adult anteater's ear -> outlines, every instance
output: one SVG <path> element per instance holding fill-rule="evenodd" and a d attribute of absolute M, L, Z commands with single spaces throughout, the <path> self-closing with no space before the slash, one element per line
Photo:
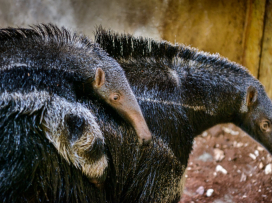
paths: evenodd
<path fill-rule="evenodd" d="M 97 68 L 96 70 L 95 77 L 95 85 L 97 88 L 102 86 L 105 82 L 105 73 L 101 68 Z"/>
<path fill-rule="evenodd" d="M 246 102 L 247 106 L 250 106 L 256 102 L 258 94 L 256 88 L 252 86 L 249 86 L 247 90 L 247 95 Z"/>

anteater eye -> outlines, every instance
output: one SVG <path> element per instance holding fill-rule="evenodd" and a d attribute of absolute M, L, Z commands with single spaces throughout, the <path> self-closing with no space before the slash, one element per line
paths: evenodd
<path fill-rule="evenodd" d="M 267 120 L 263 120 L 261 123 L 260 127 L 262 131 L 269 131 L 270 129 L 270 122 Z"/>
<path fill-rule="evenodd" d="M 115 94 L 114 96 L 113 94 L 113 100 L 116 101 L 120 99 L 120 95 L 119 94 Z"/>

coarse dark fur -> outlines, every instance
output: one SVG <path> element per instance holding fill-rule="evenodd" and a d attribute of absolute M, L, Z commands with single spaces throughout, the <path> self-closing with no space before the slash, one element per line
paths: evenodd
<path fill-rule="evenodd" d="M 0 92 L 1 96 L 0 105 L 0 202 L 146 202 L 150 201 L 163 202 L 172 200 L 179 197 L 177 189 L 180 183 L 180 174 L 184 172 L 184 167 L 174 155 L 172 151 L 159 137 L 154 139 L 154 144 L 143 148 L 138 145 L 134 129 L 108 105 L 90 92 L 84 91 L 84 83 L 92 74 L 87 66 L 95 66 L 99 62 L 110 65 L 116 62 L 105 55 L 103 51 L 84 37 L 69 34 L 65 29 L 60 30 L 56 27 L 51 25 L 44 25 L 29 29 L 4 29 L 0 31 L 0 42 L 1 83 Z M 70 158 L 65 157 L 59 150 L 58 146 L 72 143 L 86 133 L 86 123 L 97 123 L 105 139 L 106 149 L 99 139 L 87 148 L 82 157 L 90 156 L 86 161 L 99 161 L 105 153 L 108 158 L 109 165 L 103 173 L 102 178 L 107 174 L 103 189 L 99 189 L 90 182 L 89 176 L 85 175 L 81 167 L 76 168 L 76 164 L 69 164 Z M 55 143 L 54 139 L 58 138 L 54 132 L 58 131 L 61 138 L 60 142 Z M 89 51 L 94 54 L 93 59 L 85 55 Z M 73 112 L 83 108 L 82 115 Z M 51 135 L 55 136 L 52 142 Z M 90 115 L 94 115 L 95 121 Z M 92 135 L 97 136 L 97 132 Z M 135 191 L 135 187 L 140 189 Z"/>
<path fill-rule="evenodd" d="M 37 166 L 34 160 L 39 158 L 45 160 L 38 155 L 46 156 L 47 150 L 42 150 L 39 139 L 48 139 L 50 145 L 54 145 L 60 155 L 65 159 L 68 164 L 72 164 L 90 179 L 105 179 L 106 169 L 108 165 L 104 147 L 104 138 L 91 112 L 76 101 L 78 95 L 85 94 L 89 97 L 97 98 L 90 87 L 86 92 L 84 86 L 90 79 L 94 79 L 94 74 L 97 66 L 101 66 L 119 69 L 121 70 L 120 66 L 95 44 L 83 36 L 72 35 L 65 29 L 60 30 L 54 25 L 41 25 L 31 29 L 17 29 L 9 28 L 0 30 L 0 114 L 1 150 L 0 155 L 1 169 L 0 182 L 1 200 L 8 202 L 17 197 L 13 193 L 26 190 L 32 183 L 23 180 L 32 180 L 35 173 L 30 168 L 36 170 Z M 54 176 L 54 171 L 50 172 Z M 43 180 L 45 177 L 40 176 Z"/>
<path fill-rule="evenodd" d="M 40 89 L 46 88 L 50 91 L 56 92 L 61 96 L 72 99 L 71 93 L 69 90 L 71 81 L 75 83 L 74 91 L 78 94 L 88 94 L 91 98 L 94 94 L 110 105 L 131 124 L 132 124 L 136 131 L 140 141 L 151 141 L 151 135 L 145 122 L 143 116 L 136 99 L 119 64 L 85 36 L 74 34 L 71 35 L 66 29 L 60 29 L 53 25 L 45 25 L 41 26 L 37 26 L 32 29 L 12 29 L 14 28 L 1 29 L 0 34 L 1 62 L 0 60 L 1 70 L 5 69 L 6 75 L 2 80 L 16 80 L 17 82 L 6 87 L 2 87 L 0 91 L 12 89 L 12 91 L 19 91 L 23 89 L 30 89 L 36 86 Z M 58 81 L 63 77 L 68 79 L 65 81 Z M 29 76 L 35 78 L 32 80 L 26 80 Z M 60 76 L 55 79 L 55 75 Z"/>
<path fill-rule="evenodd" d="M 96 120 L 102 128 L 103 134 L 106 139 L 106 153 L 109 158 L 110 165 L 108 169 L 107 176 L 103 191 L 96 188 L 82 172 L 83 171 L 70 164 L 59 153 L 55 146 L 47 139 L 46 132 L 43 128 L 41 121 L 46 114 L 46 108 L 50 108 L 50 103 L 55 101 L 56 96 L 48 97 L 37 97 L 38 93 L 35 93 L 36 97 L 33 101 L 26 99 L 22 101 L 17 100 L 22 97 L 19 93 L 17 99 L 9 97 L 10 102 L 1 102 L 1 121 L 4 121 L 1 131 L 1 152 L 0 161 L 1 165 L 0 188 L 0 198 L 1 202 L 116 202 L 130 202 L 163 201 L 176 195 L 173 191 L 163 191 L 159 188 L 171 188 L 178 184 L 177 180 L 184 169 L 180 163 L 175 157 L 170 149 L 160 139 L 155 139 L 154 145 L 144 148 L 140 148 L 137 141 L 134 130 L 113 110 L 97 101 L 92 102 L 87 98 L 80 98 L 78 104 L 89 109 L 97 116 Z M 69 118 L 65 120 L 66 137 L 73 137 L 76 133 L 77 138 L 81 136 L 81 124 L 75 128 L 74 123 L 87 118 L 76 115 L 68 114 Z M 95 157 L 101 153 L 100 149 L 101 145 L 93 145 L 92 149 L 86 152 L 90 154 L 90 159 L 94 157 L 94 153 L 98 152 Z M 135 191 L 133 186 L 147 189 Z M 45 102 L 40 102 L 41 98 L 50 98 Z M 21 107 L 25 103 L 26 108 L 18 109 L 17 106 Z M 54 115 L 51 114 L 51 119 L 55 120 Z M 73 120 L 72 124 L 69 119 Z"/>
<path fill-rule="evenodd" d="M 142 109 L 143 113 L 151 131 L 156 135 L 162 138 L 173 151 L 177 159 L 186 167 L 189 155 L 194 137 L 209 128 L 217 124 L 231 122 L 238 126 L 245 131 L 253 138 L 260 143 L 272 154 L 272 129 L 271 125 L 272 119 L 272 104 L 260 82 L 256 79 L 243 67 L 222 57 L 217 54 L 212 55 L 184 45 L 173 45 L 167 42 L 158 42 L 151 39 L 137 38 L 130 35 L 118 34 L 111 31 L 106 31 L 99 27 L 96 33 L 96 42 L 100 44 L 102 48 L 108 52 L 110 56 L 114 57 L 123 68 Z"/>
<path fill-rule="evenodd" d="M 10 202 L 32 200 L 36 203 L 40 197 L 41 201 L 47 200 L 56 201 L 67 200 L 68 196 L 63 195 L 72 192 L 67 186 L 77 180 L 77 176 L 84 174 L 89 178 L 97 177 L 101 179 L 105 179 L 107 163 L 104 146 L 104 138 L 90 111 L 85 107 L 79 103 L 71 103 L 55 94 L 50 95 L 47 91 L 35 91 L 24 94 L 19 92 L 11 93 L 6 92 L 1 94 L 0 109 L 0 141 L 1 145 L 0 160 L 0 198 L 1 202 Z M 76 195 L 86 188 L 82 188 L 82 182 L 79 181 L 77 187 L 73 187 L 73 192 Z M 73 199 L 81 198 L 80 196 Z"/>

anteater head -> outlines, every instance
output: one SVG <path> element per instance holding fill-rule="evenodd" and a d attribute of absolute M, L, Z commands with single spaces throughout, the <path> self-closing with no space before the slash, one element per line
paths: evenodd
<path fill-rule="evenodd" d="M 43 130 L 48 140 L 53 144 L 60 154 L 68 163 L 72 163 L 75 167 L 79 169 L 88 177 L 92 179 L 101 179 L 105 174 L 105 170 L 108 165 L 104 149 L 104 137 L 96 120 L 92 113 L 80 103 L 76 102 L 72 103 L 61 97 L 54 95 L 50 96 L 46 93 L 48 99 L 45 106 L 46 109 L 42 121 Z M 36 93 L 38 96 L 40 93 Z"/>
<path fill-rule="evenodd" d="M 6 139 L 7 143 L 12 143 L 13 137 L 17 137 L 18 140 L 17 145 L 25 145 L 19 140 L 27 139 L 35 139 L 38 137 L 46 138 L 55 148 L 58 153 L 65 159 L 67 163 L 74 165 L 78 169 L 94 183 L 101 182 L 105 179 L 108 165 L 107 157 L 105 154 L 105 146 L 104 137 L 97 122 L 95 117 L 90 110 L 80 103 L 68 101 L 68 100 L 55 94 L 51 94 L 46 91 L 39 91 L 35 89 L 29 92 L 4 92 L 0 94 L 0 123 L 1 138 Z M 38 146 L 30 146 L 36 148 L 37 152 L 42 154 L 42 158 L 47 158 Z M 19 153 L 23 154 L 28 152 L 23 151 Z M 33 165 L 31 170 L 36 171 Z M 3 145 L 3 150 L 8 146 Z"/>
<path fill-rule="evenodd" d="M 137 133 L 140 144 L 144 143 L 146 144 L 150 142 L 152 138 L 151 134 L 145 121 L 138 103 L 134 94 L 132 91 L 124 73 L 120 66 L 115 62 L 110 64 L 117 64 L 115 68 L 109 67 L 97 68 L 95 73 L 95 77 L 92 83 L 95 92 L 108 104 L 112 107 L 126 120 L 131 123 Z"/>
<path fill-rule="evenodd" d="M 242 113 L 242 117 L 240 127 L 248 133 L 254 139 L 260 143 L 272 154 L 272 102 L 268 97 L 263 87 L 259 82 L 255 85 L 251 86 L 253 85 L 248 86 L 245 94 L 243 100 L 242 105 L 240 111 Z"/>

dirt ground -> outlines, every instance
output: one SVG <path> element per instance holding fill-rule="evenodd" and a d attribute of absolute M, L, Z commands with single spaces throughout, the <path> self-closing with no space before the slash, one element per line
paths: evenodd
<path fill-rule="evenodd" d="M 206 131 L 195 139 L 194 148 L 190 156 L 187 169 L 187 178 L 184 193 L 180 203 L 206 203 L 267 203 L 272 202 L 272 173 L 271 169 L 272 165 L 272 158 L 263 147 L 250 138 L 248 135 L 232 124 L 227 124 L 225 125 L 218 125 Z M 208 192 L 211 196 L 206 196 Z"/>

